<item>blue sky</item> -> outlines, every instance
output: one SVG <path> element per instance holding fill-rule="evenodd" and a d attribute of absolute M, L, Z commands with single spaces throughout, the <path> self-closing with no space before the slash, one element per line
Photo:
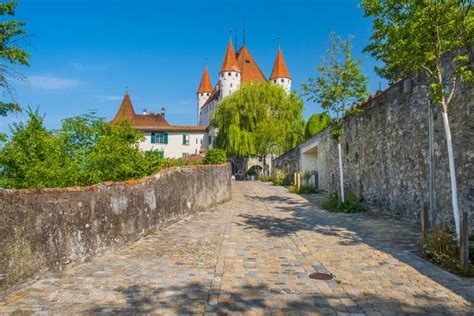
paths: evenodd
<path fill-rule="evenodd" d="M 354 55 L 360 57 L 370 35 L 371 24 L 357 5 L 359 1 L 347 0 L 240 1 L 228 0 L 211 1 L 91 0 L 20 0 L 16 18 L 26 22 L 28 32 L 32 34 L 27 49 L 32 55 L 29 68 L 18 69 L 30 78 L 28 86 L 17 85 L 17 100 L 23 106 L 39 107 L 40 111 L 46 114 L 45 123 L 48 128 L 58 128 L 63 118 L 84 113 L 92 108 L 107 119 L 114 117 L 127 86 L 137 113 L 145 107 L 150 111 L 158 111 L 163 106 L 167 109 L 167 120 L 172 124 L 196 124 L 196 91 L 206 59 L 210 70 L 212 83 L 215 84 L 229 37 L 229 29 L 237 29 L 239 47 L 242 42 L 243 20 L 246 25 L 247 46 L 266 76 L 270 75 L 277 48 L 277 38 L 281 36 L 281 47 L 293 80 L 293 89 L 299 92 L 299 86 L 311 75 L 328 45 L 328 33 L 333 31 L 342 36 L 353 35 Z M 375 61 L 366 55 L 363 70 L 370 79 L 370 92 L 375 92 L 381 80 L 383 88 L 386 84 L 373 71 Z M 0 120 L 0 131 L 8 131 L 8 124 L 22 119 L 24 114 L 14 114 Z M 321 111 L 316 104 L 305 102 L 305 117 Z"/>

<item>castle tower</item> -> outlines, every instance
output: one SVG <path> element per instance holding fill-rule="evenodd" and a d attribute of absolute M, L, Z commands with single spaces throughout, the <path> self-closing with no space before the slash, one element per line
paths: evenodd
<path fill-rule="evenodd" d="M 271 76 L 270 77 L 270 81 L 278 85 L 282 86 L 287 93 L 289 93 L 291 89 L 291 77 L 289 73 L 285 62 L 280 48 L 278 48 L 277 56 L 276 57 Z"/>
<path fill-rule="evenodd" d="M 241 80 L 241 73 L 236 57 L 232 44 L 232 42 L 230 39 L 227 49 L 222 66 L 219 73 L 220 77 L 219 79 L 220 83 L 221 91 L 220 97 L 221 99 L 229 95 L 233 92 L 239 89 Z"/>
<path fill-rule="evenodd" d="M 207 66 L 206 66 L 203 72 L 200 84 L 196 94 L 197 94 L 197 111 L 198 125 L 199 123 L 199 117 L 202 106 L 203 106 L 209 97 L 212 91 L 212 86 L 209 73 Z"/>

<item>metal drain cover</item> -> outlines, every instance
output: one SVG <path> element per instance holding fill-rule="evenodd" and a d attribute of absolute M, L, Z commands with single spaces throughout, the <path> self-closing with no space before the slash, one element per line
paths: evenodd
<path fill-rule="evenodd" d="M 325 273 L 316 272 L 311 274 L 308 276 L 312 279 L 321 280 L 329 280 L 333 279 L 334 276 L 332 274 L 326 273 Z"/>

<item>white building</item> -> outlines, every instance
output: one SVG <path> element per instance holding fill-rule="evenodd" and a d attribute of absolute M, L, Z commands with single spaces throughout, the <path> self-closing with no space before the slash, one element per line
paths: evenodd
<path fill-rule="evenodd" d="M 208 126 L 210 122 L 210 116 L 220 100 L 224 98 L 240 88 L 241 84 L 257 81 L 270 81 L 281 86 L 289 93 L 291 89 L 291 77 L 287 69 L 280 47 L 278 50 L 271 75 L 268 80 L 257 64 L 245 45 L 235 53 L 231 41 L 229 41 L 223 63 L 219 72 L 219 80 L 213 89 L 209 74 L 208 68 L 205 67 L 197 93 L 198 126 Z"/>
<path fill-rule="evenodd" d="M 145 139 L 139 145 L 140 149 L 147 151 L 156 151 L 161 156 L 165 158 L 179 158 L 204 152 L 208 147 L 208 135 L 206 126 L 188 126 L 170 125 L 165 119 L 164 108 L 160 114 L 148 113 L 145 108 L 142 114 L 136 114 L 133 107 L 129 94 L 126 93 L 118 111 L 111 123 L 117 123 L 124 120 L 128 121 L 130 125 L 144 133 Z"/>

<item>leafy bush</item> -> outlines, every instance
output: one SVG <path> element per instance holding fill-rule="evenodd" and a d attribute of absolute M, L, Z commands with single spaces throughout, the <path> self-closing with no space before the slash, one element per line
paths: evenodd
<path fill-rule="evenodd" d="M 346 197 L 344 203 L 340 203 L 339 198 L 337 193 L 331 194 L 322 200 L 322 207 L 327 210 L 332 212 L 347 213 L 353 213 L 366 212 L 367 208 L 363 205 L 358 197 L 353 192 L 349 192 Z"/>
<path fill-rule="evenodd" d="M 227 161 L 227 157 L 225 151 L 221 149 L 217 148 L 212 148 L 207 151 L 203 161 L 204 164 L 222 164 L 226 162 Z"/>
<path fill-rule="evenodd" d="M 280 169 L 274 168 L 273 170 L 272 168 L 271 174 L 272 182 L 276 185 L 290 185 L 291 183 L 289 176 L 282 170 Z"/>
<path fill-rule="evenodd" d="M 258 171 L 261 171 L 263 168 L 262 167 L 258 165 L 256 165 L 252 166 L 252 167 L 248 169 L 247 174 L 247 175 L 252 176 L 256 175 L 258 169 Z"/>
<path fill-rule="evenodd" d="M 111 125 L 92 113 L 74 117 L 63 120 L 61 128 L 55 132 L 46 130 L 43 123 L 44 119 L 38 112 L 27 109 L 28 122 L 13 124 L 11 138 L 0 150 L 0 187 L 9 188 L 34 188 L 59 187 L 95 184 L 104 181 L 119 181 L 154 174 L 162 169 L 171 166 L 192 164 L 177 160 L 163 159 L 155 155 L 146 154 L 139 150 L 137 142 L 143 139 L 143 134 L 137 131 L 125 122 L 117 125 Z"/>
<path fill-rule="evenodd" d="M 306 124 L 305 131 L 305 139 L 308 139 L 317 134 L 321 131 L 328 127 L 331 120 L 329 116 L 325 113 L 321 113 L 319 114 L 315 114 L 311 116 Z"/>
<path fill-rule="evenodd" d="M 427 234 L 426 238 L 424 239 L 423 250 L 424 255 L 433 262 L 449 271 L 460 274 L 464 276 L 474 277 L 474 267 L 472 263 L 467 269 L 461 268 L 460 259 L 460 250 L 454 234 L 453 233 L 443 229 L 437 228 Z M 473 257 L 471 253 L 472 247 L 470 247 L 470 258 L 471 262 Z"/>
<path fill-rule="evenodd" d="M 260 175 L 258 178 L 258 180 L 262 181 L 263 182 L 271 182 L 273 181 L 273 177 L 271 176 Z"/>
<path fill-rule="evenodd" d="M 313 194 L 318 193 L 320 192 L 313 187 L 305 186 L 300 186 L 300 188 L 298 191 L 297 188 L 295 186 L 291 186 L 289 189 L 290 194 L 291 193 L 302 194 Z"/>

